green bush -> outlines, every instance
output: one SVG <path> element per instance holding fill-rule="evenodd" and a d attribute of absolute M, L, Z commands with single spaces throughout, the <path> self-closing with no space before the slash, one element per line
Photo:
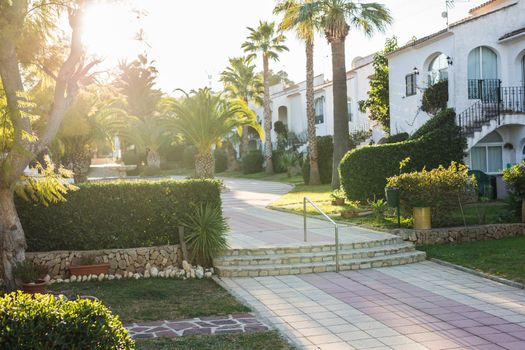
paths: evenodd
<path fill-rule="evenodd" d="M 215 171 L 216 173 L 220 173 L 226 171 L 228 167 L 228 160 L 226 152 L 222 149 L 215 149 L 214 153 L 215 165 Z"/>
<path fill-rule="evenodd" d="M 187 146 L 183 144 L 176 144 L 174 145 L 166 144 L 161 146 L 159 150 L 159 154 L 161 158 L 162 159 L 168 162 L 181 162 L 183 161 L 184 151 L 185 150 Z"/>
<path fill-rule="evenodd" d="M 263 168 L 263 164 L 264 158 L 261 152 L 259 151 L 252 151 L 245 155 L 242 159 L 242 168 L 243 174 L 251 174 L 255 173 L 262 172 Z"/>
<path fill-rule="evenodd" d="M 38 280 L 42 279 L 47 275 L 48 271 L 48 267 L 44 265 L 39 265 L 32 262 L 33 261 L 25 260 L 16 264 L 13 270 L 13 274 L 15 278 L 23 283 L 28 283 L 35 282 Z"/>
<path fill-rule="evenodd" d="M 317 142 L 318 156 L 318 160 L 321 183 L 326 184 L 331 183 L 332 177 L 333 149 L 333 143 L 332 136 L 320 136 L 316 138 Z M 303 163 L 302 171 L 303 179 L 305 184 L 309 184 L 310 176 L 310 164 L 309 157 L 308 154 Z"/>
<path fill-rule="evenodd" d="M 510 168 L 503 171 L 503 178 L 507 186 L 508 191 L 516 198 L 521 200 L 525 200 L 525 161 L 520 164 L 515 165 Z"/>
<path fill-rule="evenodd" d="M 423 94 L 422 101 L 422 111 L 426 112 L 432 115 L 434 115 L 447 108 L 448 98 L 449 100 L 448 91 L 448 80 L 442 80 L 428 87 Z"/>
<path fill-rule="evenodd" d="M 220 180 L 121 180 L 117 181 L 98 182 L 79 184 L 79 191 L 69 192 L 66 196 L 66 202 L 44 206 L 17 199 L 17 209 L 26 235 L 29 251 L 74 250 L 90 250 L 164 245 L 178 243 L 177 229 L 185 215 L 204 203 L 209 203 L 219 207 L 221 203 L 220 194 Z"/>
<path fill-rule="evenodd" d="M 460 134 L 460 129 L 455 123 L 455 114 L 453 110 L 446 110 L 431 119 L 406 141 L 397 143 L 367 146 L 348 152 L 343 159 L 339 168 L 342 186 L 350 199 L 365 201 L 375 197 L 379 198 L 384 196 L 384 189 L 389 177 L 399 174 L 399 165 L 402 160 L 408 157 L 411 159 L 406 169 L 408 171 L 418 171 L 424 168 L 432 169 L 442 165 L 448 165 L 454 161 L 459 163 L 463 161 L 466 139 Z"/>
<path fill-rule="evenodd" d="M 288 170 L 282 165 L 281 159 L 283 155 L 286 151 L 282 150 L 275 150 L 273 151 L 272 152 L 272 159 L 273 169 L 275 173 L 284 173 Z"/>
<path fill-rule="evenodd" d="M 202 266 L 211 266 L 213 258 L 220 252 L 228 248 L 227 239 L 228 224 L 223 216 L 220 208 L 207 204 L 195 209 L 194 213 L 188 214 L 185 223 L 189 233 L 186 237 L 186 240 L 192 253 L 191 259 L 194 264 L 198 264 Z"/>
<path fill-rule="evenodd" d="M 391 135 L 382 139 L 379 143 L 380 144 L 386 144 L 402 142 L 407 140 L 408 138 L 409 140 L 409 134 L 405 132 L 404 132 L 393 135 Z"/>
<path fill-rule="evenodd" d="M 506 184 L 509 195 L 508 194 L 507 202 L 510 210 L 518 217 L 522 217 L 522 201 L 525 200 L 525 161 L 520 164 L 515 165 L 510 168 L 503 171 L 503 178 Z"/>
<path fill-rule="evenodd" d="M 126 151 L 122 151 L 122 162 L 126 165 L 139 165 L 141 162 L 141 158 L 139 154 L 134 150 L 130 150 Z"/>
<path fill-rule="evenodd" d="M 32 295 L 19 292 L 4 295 L 0 300 L 0 349 L 36 350 L 59 349 L 67 350 L 72 349 L 97 349 L 120 350 L 134 349 L 134 342 L 126 331 L 118 317 L 114 315 L 99 301 L 85 300 L 70 301 L 48 294 L 40 294 Z"/>
<path fill-rule="evenodd" d="M 193 146 L 189 146 L 184 149 L 183 156 L 183 164 L 184 168 L 189 169 L 194 169 L 195 167 L 195 160 L 197 152 L 197 149 Z"/>
<path fill-rule="evenodd" d="M 432 222 L 438 226 L 446 225 L 451 213 L 460 209 L 460 205 L 475 201 L 477 197 L 477 183 L 474 176 L 468 174 L 468 168 L 464 165 L 453 162 L 448 168 L 440 166 L 431 170 L 425 170 L 405 173 L 389 178 L 387 184 L 388 187 L 394 187 L 399 189 L 401 205 L 404 211 L 409 215 L 414 207 L 432 207 Z"/>

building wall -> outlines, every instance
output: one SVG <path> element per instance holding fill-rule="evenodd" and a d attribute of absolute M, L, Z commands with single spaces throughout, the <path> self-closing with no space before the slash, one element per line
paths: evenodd
<path fill-rule="evenodd" d="M 521 58 L 525 52 L 525 36 L 511 40 L 500 42 L 499 38 L 505 34 L 524 27 L 525 23 L 525 1 L 519 0 L 516 5 L 478 18 L 462 24 L 452 24 L 449 32 L 444 33 L 413 47 L 409 47 L 389 56 L 390 80 L 391 129 L 393 133 L 400 132 L 414 133 L 429 117 L 426 113 L 419 111 L 423 92 L 427 85 L 427 70 L 432 58 L 440 52 L 452 58 L 453 64 L 448 68 L 449 82 L 449 107 L 455 108 L 459 114 L 477 101 L 468 99 L 468 90 L 467 86 L 468 76 L 468 55 L 474 49 L 480 46 L 487 46 L 493 49 L 498 55 L 498 71 L 503 86 L 524 86 Z M 417 77 L 418 93 L 414 96 L 405 97 L 405 75 L 411 73 L 414 67 L 418 69 L 421 74 Z M 486 9 L 475 12 L 481 14 L 491 9 L 490 5 Z M 517 2 L 508 0 L 504 4 L 509 5 Z M 505 6 L 498 2 L 497 7 Z"/>
<path fill-rule="evenodd" d="M 293 86 L 286 88 L 281 84 L 274 85 L 270 88 L 272 116 L 272 129 L 275 122 L 279 120 L 279 108 L 285 107 L 287 111 L 286 123 L 290 131 L 306 137 L 307 129 L 306 102 L 306 82 L 304 81 Z M 355 59 L 352 64 L 352 68 L 348 73 L 347 87 L 348 91 L 348 96 L 351 102 L 350 106 L 352 115 L 352 119 L 349 123 L 349 127 L 350 131 L 368 129 L 372 124 L 366 113 L 359 112 L 358 107 L 358 101 L 366 99 L 369 88 L 369 78 L 373 73 L 373 68 L 371 64 L 371 56 Z M 333 135 L 334 130 L 333 117 L 333 98 L 332 83 L 326 79 L 324 75 L 319 75 L 314 78 L 314 100 L 324 96 L 324 123 L 316 124 L 316 132 L 317 136 Z M 257 107 L 256 112 L 264 126 L 263 107 Z M 377 142 L 384 134 L 377 130 L 374 133 L 374 138 Z M 276 135 L 272 130 L 272 140 L 276 141 Z"/>

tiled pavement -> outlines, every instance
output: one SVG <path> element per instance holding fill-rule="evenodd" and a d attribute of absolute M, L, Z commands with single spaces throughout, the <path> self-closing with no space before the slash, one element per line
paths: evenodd
<path fill-rule="evenodd" d="M 243 314 L 236 314 L 225 316 L 213 316 L 174 321 L 154 321 L 129 324 L 125 325 L 132 337 L 136 339 L 143 339 L 159 337 L 174 337 L 192 335 L 205 335 L 210 334 L 233 333 L 252 332 L 267 331 L 269 327 L 257 320 L 253 313 L 245 313 Z"/>
<path fill-rule="evenodd" d="M 291 190 L 292 186 L 286 184 L 266 181 L 224 178 L 224 182 L 229 191 L 222 194 L 223 208 L 225 215 L 229 219 L 230 231 L 228 242 L 231 248 L 256 248 L 276 246 L 288 246 L 309 245 L 317 243 L 334 243 L 334 230 L 329 222 L 312 218 L 308 218 L 308 244 L 303 243 L 303 218 L 299 215 L 285 213 L 264 208 L 270 203 Z M 394 237 L 392 235 L 359 227 L 341 225 L 340 230 L 340 241 L 344 243 L 352 242 L 363 242 Z"/>
<path fill-rule="evenodd" d="M 525 349 L 525 291 L 491 281 L 430 262 L 366 270 L 292 276 L 222 279 L 222 283 L 235 294 L 243 299 L 266 320 L 271 323 L 301 348 L 310 349 L 467 349 Z"/>

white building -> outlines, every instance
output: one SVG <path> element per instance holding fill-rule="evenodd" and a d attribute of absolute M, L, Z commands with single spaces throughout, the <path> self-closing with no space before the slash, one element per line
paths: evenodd
<path fill-rule="evenodd" d="M 499 175 L 504 168 L 522 161 L 525 156 L 525 0 L 492 0 L 472 9 L 469 17 L 452 24 L 445 29 L 409 44 L 389 55 L 391 128 L 392 134 L 403 132 L 412 133 L 428 120 L 429 116 L 420 110 L 423 91 L 431 84 L 442 79 L 448 79 L 449 100 L 447 105 L 456 110 L 458 123 L 467 137 L 468 145 L 466 162 L 472 170 L 480 170 L 488 174 Z"/>
<path fill-rule="evenodd" d="M 306 135 L 307 129 L 306 104 L 306 81 L 287 87 L 281 83 L 270 87 L 272 118 L 272 129 L 275 122 L 280 121 L 287 125 L 288 130 L 298 135 Z M 353 60 L 352 69 L 347 72 L 348 104 L 349 112 L 349 132 L 360 130 L 373 130 L 372 140 L 378 141 L 383 135 L 380 127 L 373 124 L 368 118 L 367 113 L 361 113 L 358 108 L 358 101 L 366 99 L 369 88 L 369 77 L 373 74 L 372 55 L 363 58 L 359 57 Z M 314 77 L 314 100 L 316 115 L 316 132 L 317 136 L 333 135 L 333 99 L 332 80 L 326 80 L 322 74 Z M 258 107 L 256 111 L 259 118 L 264 124 L 263 109 Z M 272 131 L 272 140 L 276 141 L 276 134 Z"/>

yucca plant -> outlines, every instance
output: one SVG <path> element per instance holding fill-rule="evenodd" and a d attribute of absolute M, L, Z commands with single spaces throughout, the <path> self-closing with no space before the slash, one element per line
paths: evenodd
<path fill-rule="evenodd" d="M 226 234 L 229 228 L 220 208 L 212 205 L 207 204 L 199 206 L 193 213 L 188 215 L 184 223 L 190 233 L 186 237 L 186 242 L 189 246 L 191 251 L 191 259 L 194 264 L 198 264 L 202 266 L 212 266 L 212 260 L 219 252 L 228 248 L 227 239 Z"/>

